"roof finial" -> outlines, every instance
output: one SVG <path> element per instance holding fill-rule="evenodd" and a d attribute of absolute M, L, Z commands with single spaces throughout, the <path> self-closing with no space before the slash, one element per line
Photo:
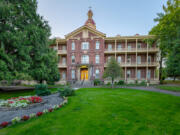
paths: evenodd
<path fill-rule="evenodd" d="M 91 7 L 89 7 L 88 15 L 88 19 L 92 19 L 93 13 L 91 9 Z"/>

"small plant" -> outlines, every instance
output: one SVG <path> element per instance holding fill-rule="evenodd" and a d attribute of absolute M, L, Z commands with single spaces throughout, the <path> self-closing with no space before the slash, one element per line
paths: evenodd
<path fill-rule="evenodd" d="M 49 110 L 45 109 L 44 108 L 43 113 L 48 113 L 48 111 Z"/>
<path fill-rule="evenodd" d="M 12 124 L 15 124 L 21 121 L 21 118 L 20 117 L 16 117 L 11 120 Z"/>
<path fill-rule="evenodd" d="M 146 85 L 146 81 L 143 80 L 143 81 L 139 84 L 143 86 Z"/>
<path fill-rule="evenodd" d="M 3 127 L 9 126 L 8 125 L 9 123 L 5 121 L 6 122 L 2 122 L 0 126 Z"/>
<path fill-rule="evenodd" d="M 105 85 L 110 86 L 112 84 L 109 82 Z"/>
<path fill-rule="evenodd" d="M 52 112 L 53 110 L 53 108 L 48 109 L 49 112 Z"/>
<path fill-rule="evenodd" d="M 65 87 L 64 90 L 60 91 L 62 90 L 59 90 L 60 96 L 65 97 L 74 95 L 74 90 L 73 89 L 69 87 Z"/>
<path fill-rule="evenodd" d="M 26 115 L 25 115 L 21 118 L 23 121 L 27 121 L 30 117 Z"/>
<path fill-rule="evenodd" d="M 99 79 L 95 79 L 94 82 L 95 87 L 96 86 L 101 84 L 101 81 Z"/>
<path fill-rule="evenodd" d="M 124 81 L 122 80 L 118 80 L 120 81 L 116 84 L 119 85 L 124 85 Z"/>
<path fill-rule="evenodd" d="M 35 112 L 34 114 L 33 112 L 31 115 L 30 113 L 30 118 L 32 118 L 36 116 Z"/>
<path fill-rule="evenodd" d="M 40 96 L 44 96 L 49 95 L 52 93 L 50 92 L 52 91 L 48 90 L 47 85 L 43 84 L 38 84 L 40 85 L 36 85 L 35 88 L 36 95 Z"/>
<path fill-rule="evenodd" d="M 42 112 L 38 112 L 37 111 L 36 116 L 40 116 L 44 113 Z"/>
<path fill-rule="evenodd" d="M 138 84 L 138 80 L 135 80 L 135 84 Z"/>

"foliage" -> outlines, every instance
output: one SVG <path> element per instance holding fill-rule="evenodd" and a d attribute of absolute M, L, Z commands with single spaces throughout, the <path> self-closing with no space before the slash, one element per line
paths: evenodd
<path fill-rule="evenodd" d="M 147 82 L 143 80 L 143 81 L 140 82 L 140 85 L 144 86 L 148 83 Z"/>
<path fill-rule="evenodd" d="M 48 90 L 47 85 L 43 84 L 38 84 L 40 85 L 36 85 L 35 88 L 36 95 L 40 96 L 44 96 L 49 95 L 52 93 L 50 92 L 52 91 Z"/>
<path fill-rule="evenodd" d="M 161 51 L 160 52 L 160 80 L 162 80 L 162 72 L 163 72 L 162 68 L 162 64 L 165 58 L 169 57 L 172 52 L 173 49 L 177 43 L 178 38 L 179 40 L 180 26 L 180 1 L 178 0 L 168 0 L 167 2 L 167 6 L 163 6 L 163 9 L 164 13 L 160 13 L 156 14 L 159 16 L 155 19 L 154 20 L 159 23 L 158 24 L 152 28 L 152 30 L 148 33 L 151 34 L 156 35 L 155 41 L 157 41 L 157 43 Z"/>
<path fill-rule="evenodd" d="M 37 80 L 41 82 L 44 80 L 51 83 L 59 80 L 59 74 L 57 66 L 57 57 L 56 53 L 53 49 L 49 48 L 49 43 L 51 43 L 49 40 L 50 32 L 50 28 L 47 21 L 43 19 L 44 18 L 37 13 L 37 0 L 1 0 L 0 3 L 0 80 L 11 80 L 19 78 L 28 79 L 32 79 Z"/>
<path fill-rule="evenodd" d="M 119 80 L 117 84 L 118 85 L 124 85 L 125 84 L 123 80 Z"/>
<path fill-rule="evenodd" d="M 74 90 L 70 87 L 66 86 L 64 89 L 65 90 L 59 90 L 60 96 L 64 97 L 71 96 L 75 94 Z"/>
<path fill-rule="evenodd" d="M 163 90 L 175 91 L 176 92 L 180 92 L 180 86 L 166 86 L 168 85 L 165 86 L 161 85 L 156 87 Z"/>
<path fill-rule="evenodd" d="M 99 79 L 95 79 L 94 82 L 95 87 L 96 86 L 101 84 L 101 81 Z"/>
<path fill-rule="evenodd" d="M 112 85 L 113 87 L 114 81 L 116 78 L 121 76 L 121 71 L 122 69 L 121 68 L 115 59 L 115 58 L 112 57 L 107 66 L 107 67 L 104 72 L 103 77 L 105 78 L 109 78 L 110 76 L 111 79 Z"/>

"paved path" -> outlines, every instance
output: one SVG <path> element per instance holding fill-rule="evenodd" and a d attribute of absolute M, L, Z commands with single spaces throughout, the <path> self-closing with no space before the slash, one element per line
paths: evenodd
<path fill-rule="evenodd" d="M 138 86 L 134 87 L 125 87 L 128 88 L 140 90 L 150 91 L 163 93 L 166 94 L 168 94 L 176 96 L 180 96 L 180 92 L 169 91 L 167 90 L 163 90 L 153 87 L 147 87 Z"/>
<path fill-rule="evenodd" d="M 36 106 L 30 109 L 26 108 L 22 108 L 18 110 L 7 111 L 6 109 L 6 111 L 2 111 L 1 109 L 0 114 L 0 123 L 5 121 L 9 121 L 8 122 L 12 120 L 13 118 L 17 116 L 20 117 L 24 116 L 25 115 L 30 115 L 31 113 L 35 113 L 45 110 L 43 109 L 48 109 L 52 107 L 54 105 L 61 104 L 59 103 L 63 102 L 63 98 L 61 98 L 59 97 L 59 93 L 55 93 L 57 94 L 53 94 L 48 96 L 41 97 L 44 99 L 42 100 L 46 102 L 45 104 Z"/>

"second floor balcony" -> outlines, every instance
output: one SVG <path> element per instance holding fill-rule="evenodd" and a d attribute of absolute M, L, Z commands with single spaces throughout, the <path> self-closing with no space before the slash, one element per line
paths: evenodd
<path fill-rule="evenodd" d="M 65 63 L 58 63 L 58 68 L 66 68 L 67 66 L 67 64 Z"/>
<path fill-rule="evenodd" d="M 65 50 L 57 50 L 59 55 L 66 55 L 67 54 L 67 50 L 63 49 Z"/>

